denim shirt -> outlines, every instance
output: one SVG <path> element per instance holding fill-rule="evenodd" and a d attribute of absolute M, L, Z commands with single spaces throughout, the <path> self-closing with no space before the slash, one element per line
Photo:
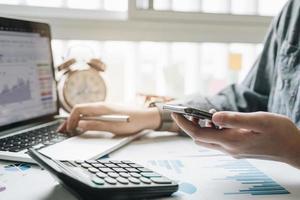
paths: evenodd
<path fill-rule="evenodd" d="M 300 91 L 298 92 L 300 84 L 300 8 L 300 0 L 290 0 L 285 6 L 279 15 L 274 19 L 265 39 L 263 51 L 242 83 L 229 85 L 229 86 L 214 96 L 208 97 L 204 97 L 196 95 L 190 96 L 181 103 L 208 110 L 214 108 L 217 110 L 223 110 L 244 112 L 265 111 L 282 114 L 287 116 L 300 127 Z"/>

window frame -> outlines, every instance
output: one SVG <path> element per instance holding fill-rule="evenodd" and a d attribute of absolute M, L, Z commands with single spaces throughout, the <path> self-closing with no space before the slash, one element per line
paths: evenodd
<path fill-rule="evenodd" d="M 136 7 L 136 0 L 128 0 L 128 12 L 123 12 L 100 10 L 91 10 L 45 7 L 40 7 L 21 5 L 0 5 L 2 16 L 22 18 L 50 23 L 54 39 L 67 40 L 97 40 L 101 41 L 105 40 L 138 41 L 187 42 L 215 42 L 230 43 L 234 42 L 239 43 L 261 43 L 273 17 L 261 16 L 203 13 L 195 13 L 172 11 L 141 10 Z"/>

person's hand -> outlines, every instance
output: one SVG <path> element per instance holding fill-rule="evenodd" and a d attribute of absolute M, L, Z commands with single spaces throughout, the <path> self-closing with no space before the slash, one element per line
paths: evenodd
<path fill-rule="evenodd" d="M 228 112 L 218 112 L 213 115 L 213 124 L 223 127 L 223 129 L 219 130 L 212 128 L 202 128 L 180 115 L 172 113 L 172 117 L 180 128 L 193 138 L 196 143 L 203 146 L 221 151 L 229 154 L 236 158 L 253 158 L 275 160 L 285 162 L 300 168 L 300 131 L 291 120 L 286 117 L 281 115 L 263 112 L 246 113 Z"/>
<path fill-rule="evenodd" d="M 111 132 L 117 135 L 124 135 L 133 134 L 145 129 L 155 129 L 159 127 L 161 121 L 159 112 L 157 108 L 146 109 L 140 108 L 129 108 L 121 106 L 111 105 L 104 103 L 91 103 L 89 104 L 85 104 L 77 105 L 71 112 L 70 116 L 60 127 L 57 131 L 71 135 L 75 135 L 83 133 L 90 130 L 102 131 L 106 131 Z M 130 117 L 129 122 L 108 122 L 100 121 L 80 120 L 80 115 L 88 116 L 111 115 L 109 114 L 123 115 L 127 115 Z"/>

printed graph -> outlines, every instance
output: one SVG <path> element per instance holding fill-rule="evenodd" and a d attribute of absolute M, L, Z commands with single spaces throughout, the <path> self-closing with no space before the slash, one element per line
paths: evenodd
<path fill-rule="evenodd" d="M 197 192 L 197 190 L 196 186 L 190 183 L 186 182 L 183 182 L 179 183 L 179 192 L 180 192 L 191 195 Z"/>
<path fill-rule="evenodd" d="M 22 102 L 28 100 L 29 100 L 32 98 L 30 90 L 30 81 L 19 78 L 15 84 L 11 86 L 7 85 L 9 84 L 4 84 L 4 86 L 0 92 L 0 100 L 1 104 L 6 104 Z"/>
<path fill-rule="evenodd" d="M 229 192 L 225 192 L 224 195 L 244 195 L 246 194 L 255 196 L 262 195 L 285 195 L 291 193 L 283 187 L 270 177 L 263 172 L 258 169 L 249 162 L 245 160 L 234 160 L 232 161 L 227 161 L 223 164 L 216 166 L 216 168 L 222 168 L 228 170 L 229 173 L 233 173 L 236 175 L 227 176 L 224 178 L 217 180 L 234 181 L 239 182 L 243 188 L 236 191 Z"/>
<path fill-rule="evenodd" d="M 21 172 L 29 170 L 32 167 L 28 164 L 24 163 L 15 163 L 17 164 L 12 164 L 4 166 L 5 171 L 16 172 Z"/>
<path fill-rule="evenodd" d="M 182 172 L 182 168 L 184 167 L 183 163 L 179 160 L 151 160 L 147 162 L 150 162 L 148 163 L 154 166 L 160 167 L 168 170 L 174 170 L 176 173 L 181 174 Z"/>

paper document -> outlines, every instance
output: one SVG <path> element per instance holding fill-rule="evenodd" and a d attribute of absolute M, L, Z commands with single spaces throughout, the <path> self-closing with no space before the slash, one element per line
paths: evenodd
<path fill-rule="evenodd" d="M 152 132 L 144 136 L 138 140 L 134 141 L 132 145 L 130 145 L 123 149 L 112 154 L 111 155 L 112 157 L 120 159 L 128 159 L 128 155 L 130 155 L 130 159 L 136 159 L 148 157 L 149 158 L 154 158 L 161 157 L 159 158 L 174 157 L 183 157 L 188 158 L 214 156 L 224 156 L 225 154 L 221 152 L 205 148 L 195 144 L 190 137 L 179 137 L 176 133 L 164 132 Z"/>
<path fill-rule="evenodd" d="M 228 156 L 210 157 L 186 158 L 157 159 L 143 160 L 135 161 L 179 182 L 179 191 L 174 194 L 172 198 L 163 198 L 171 200 L 173 199 L 206 200 L 214 200 L 218 199 L 227 200 L 252 200 L 298 200 L 300 195 L 300 171 L 282 163 L 268 161 L 246 160 L 247 159 L 238 160 Z"/>
<path fill-rule="evenodd" d="M 52 158 L 60 160 L 81 160 L 96 159 L 114 151 L 115 150 L 129 143 L 135 139 L 147 133 L 148 132 L 142 132 L 138 134 L 126 137 L 116 137 L 112 134 L 107 132 L 93 131 L 89 131 L 79 136 L 73 137 L 69 139 L 48 147 L 40 150 L 40 152 Z"/>

